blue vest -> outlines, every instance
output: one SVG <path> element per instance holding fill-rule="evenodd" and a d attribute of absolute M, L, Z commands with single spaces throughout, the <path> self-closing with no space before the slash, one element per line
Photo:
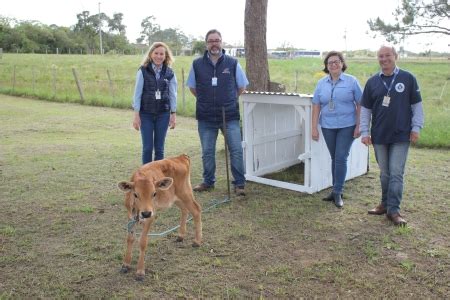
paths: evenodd
<path fill-rule="evenodd" d="M 193 63 L 193 68 L 195 73 L 197 101 L 196 104 L 196 116 L 197 120 L 213 122 L 222 122 L 222 108 L 225 109 L 226 120 L 239 120 L 240 118 L 236 79 L 236 75 L 237 60 L 227 55 L 223 54 L 214 66 L 208 57 L 206 51 L 203 57 L 197 58 Z M 212 78 L 217 76 L 217 86 L 212 86 Z"/>
<path fill-rule="evenodd" d="M 146 67 L 142 66 L 141 71 L 143 75 L 144 80 L 142 97 L 141 98 L 141 106 L 140 111 L 142 112 L 155 114 L 170 111 L 169 90 L 169 81 L 173 78 L 174 74 L 171 68 L 163 65 L 160 75 L 160 79 L 156 80 L 156 76 L 151 63 L 149 63 Z M 158 89 L 161 94 L 161 99 L 157 100 L 155 94 Z"/>

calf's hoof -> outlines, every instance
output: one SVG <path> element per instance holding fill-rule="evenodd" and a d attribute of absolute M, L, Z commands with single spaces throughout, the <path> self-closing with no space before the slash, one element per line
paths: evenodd
<path fill-rule="evenodd" d="M 125 274 L 129 272 L 130 268 L 130 267 L 123 265 L 122 266 L 120 270 L 120 274 L 121 273 Z"/>
<path fill-rule="evenodd" d="M 140 282 L 144 281 L 144 277 L 146 277 L 142 274 L 137 274 L 136 273 L 135 280 Z"/>
<path fill-rule="evenodd" d="M 179 236 L 178 236 L 176 240 L 176 242 L 183 242 L 184 238 Z"/>
<path fill-rule="evenodd" d="M 193 242 L 192 245 L 192 247 L 196 248 L 200 247 L 200 244 L 196 242 Z"/>

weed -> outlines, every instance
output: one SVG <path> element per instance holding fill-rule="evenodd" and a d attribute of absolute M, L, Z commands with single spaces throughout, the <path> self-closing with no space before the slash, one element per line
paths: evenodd
<path fill-rule="evenodd" d="M 9 236 L 14 236 L 16 232 L 15 228 L 9 225 L 7 225 L 1 228 L 0 229 L 0 235 Z"/>
<path fill-rule="evenodd" d="M 400 262 L 400 266 L 406 271 L 409 272 L 415 268 L 415 264 L 412 261 L 408 260 L 404 260 Z"/>
<path fill-rule="evenodd" d="M 370 263 L 378 259 L 379 255 L 379 253 L 377 249 L 375 247 L 373 242 L 371 241 L 367 241 L 365 246 L 364 249 L 364 253 L 366 256 L 369 262 Z"/>

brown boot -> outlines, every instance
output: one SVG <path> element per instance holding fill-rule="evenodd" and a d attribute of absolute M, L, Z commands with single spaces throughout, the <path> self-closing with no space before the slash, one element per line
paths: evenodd
<path fill-rule="evenodd" d="M 204 183 L 200 183 L 202 184 L 199 184 L 193 188 L 193 191 L 198 192 L 210 191 L 210 190 L 214 189 L 214 185 L 210 186 Z"/>
<path fill-rule="evenodd" d="M 368 213 L 368 214 L 373 215 L 382 215 L 387 213 L 387 209 L 381 204 L 378 205 L 378 206 L 373 209 L 369 210 Z"/>
<path fill-rule="evenodd" d="M 393 225 L 400 226 L 405 226 L 407 225 L 407 221 L 401 217 L 400 213 L 395 213 L 393 214 L 387 214 L 387 218 L 395 224 Z"/>

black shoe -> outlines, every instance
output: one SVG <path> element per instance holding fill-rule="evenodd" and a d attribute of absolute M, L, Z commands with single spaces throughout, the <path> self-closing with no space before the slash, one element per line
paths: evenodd
<path fill-rule="evenodd" d="M 324 201 L 334 201 L 334 196 L 333 192 L 329 192 L 331 193 L 327 196 L 321 199 Z"/>
<path fill-rule="evenodd" d="M 333 192 L 329 192 L 331 193 L 327 196 L 321 199 L 324 201 L 334 201 L 334 196 Z M 345 198 L 343 193 L 342 195 L 341 193 L 341 198 L 343 199 Z"/>
<path fill-rule="evenodd" d="M 341 208 L 342 208 L 344 204 L 342 198 L 342 194 L 334 194 L 334 203 L 336 207 Z"/>

